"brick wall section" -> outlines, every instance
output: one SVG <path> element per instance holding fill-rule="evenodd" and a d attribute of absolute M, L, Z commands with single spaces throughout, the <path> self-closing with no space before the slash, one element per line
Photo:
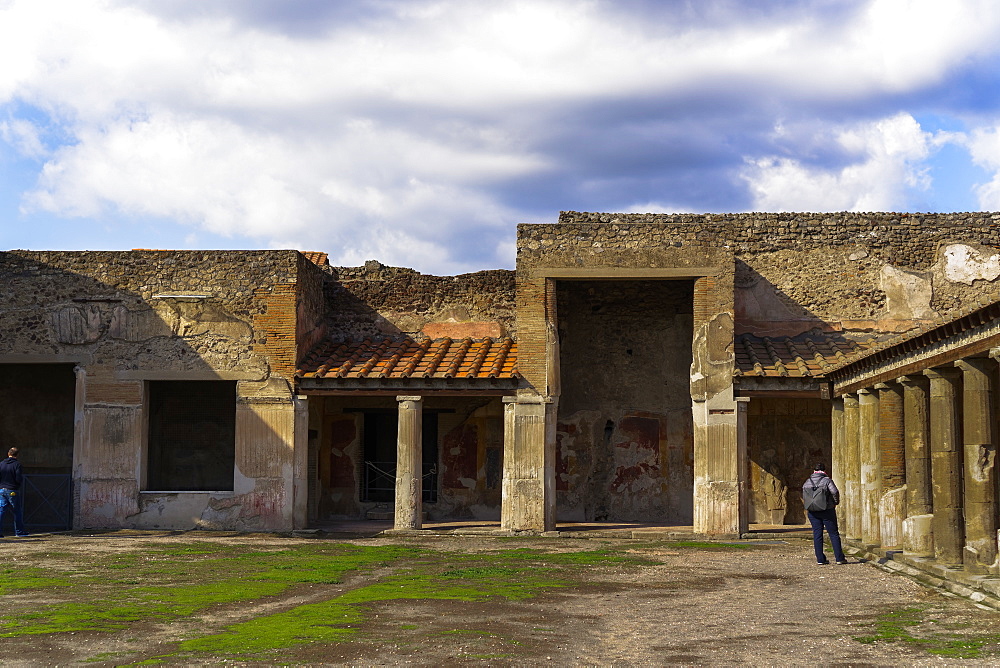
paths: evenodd
<path fill-rule="evenodd" d="M 892 384 L 889 389 L 879 389 L 879 421 L 881 472 L 883 489 L 892 489 L 905 485 L 903 400 L 900 386 Z"/>
<path fill-rule="evenodd" d="M 260 342 L 254 346 L 256 352 L 264 355 L 269 361 L 272 373 L 289 380 L 293 377 L 297 361 L 296 337 L 297 333 L 296 319 L 299 296 L 296 283 L 286 283 L 258 289 L 255 295 L 265 305 L 264 310 L 253 318 L 253 329 L 261 335 Z"/>

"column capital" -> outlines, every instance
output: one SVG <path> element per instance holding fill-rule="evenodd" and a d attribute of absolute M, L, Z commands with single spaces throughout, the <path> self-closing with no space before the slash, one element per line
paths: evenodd
<path fill-rule="evenodd" d="M 891 381 L 881 382 L 874 385 L 874 390 L 885 391 L 892 391 L 897 390 L 896 384 L 897 384 L 895 380 L 889 380 Z"/>
<path fill-rule="evenodd" d="M 897 378 L 896 382 L 906 388 L 918 387 L 925 388 L 926 376 L 921 373 L 919 374 L 907 375 Z"/>
<path fill-rule="evenodd" d="M 417 402 L 422 401 L 422 396 L 401 395 L 397 395 L 396 398 L 397 402 L 413 401 Z"/>
<path fill-rule="evenodd" d="M 936 368 L 927 369 L 922 372 L 925 376 L 933 380 L 939 379 L 948 380 L 955 380 L 960 374 L 959 370 L 953 367 L 934 367 Z"/>
<path fill-rule="evenodd" d="M 857 391 L 859 396 L 871 396 L 876 394 L 874 388 L 862 388 Z"/>
<path fill-rule="evenodd" d="M 1000 360 L 1000 347 L 995 348 L 991 348 L 989 351 L 989 357 L 996 360 Z"/>
<path fill-rule="evenodd" d="M 954 367 L 964 372 L 971 371 L 978 371 L 982 372 L 989 371 L 996 365 L 996 361 L 992 359 L 983 357 L 971 357 L 969 358 L 963 358 L 954 362 Z"/>

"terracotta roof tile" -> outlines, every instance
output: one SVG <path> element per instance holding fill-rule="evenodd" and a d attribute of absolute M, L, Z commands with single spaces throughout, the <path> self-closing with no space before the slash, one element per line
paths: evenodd
<path fill-rule="evenodd" d="M 312 251 L 298 251 L 310 261 L 319 266 L 329 266 L 328 254 L 324 252 Z"/>
<path fill-rule="evenodd" d="M 518 377 L 516 366 L 517 345 L 511 338 L 474 340 L 469 337 L 458 342 L 448 338 L 418 341 L 408 337 L 400 339 L 365 340 L 349 342 L 323 341 L 305 356 L 296 373 L 299 378 L 390 379 L 405 379 L 409 378 L 438 379 L 460 378 L 465 379 L 509 379 Z"/>
<path fill-rule="evenodd" d="M 737 335 L 735 345 L 737 375 L 773 377 L 822 377 L 852 356 L 871 347 L 875 341 L 860 343 L 847 339 L 841 335 L 814 330 L 794 337 L 761 337 L 749 334 Z"/>

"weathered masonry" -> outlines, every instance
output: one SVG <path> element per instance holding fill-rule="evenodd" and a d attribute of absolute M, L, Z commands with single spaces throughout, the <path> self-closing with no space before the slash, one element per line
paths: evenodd
<path fill-rule="evenodd" d="M 935 428 L 986 443 L 958 414 L 997 397 L 990 353 L 997 343 L 912 373 L 870 374 L 870 364 L 943 327 L 971 327 L 970 305 L 1000 298 L 1000 216 L 993 214 L 600 214 L 565 212 L 555 224 L 519 225 L 517 268 L 441 278 L 370 262 L 359 268 L 330 267 L 323 253 L 256 251 L 0 252 L 0 447 L 16 444 L 39 497 L 65 497 L 66 516 L 44 521 L 52 526 L 285 530 L 353 518 L 388 518 L 401 528 L 419 527 L 425 519 L 498 520 L 507 531 L 546 531 L 560 522 L 635 522 L 692 527 L 701 534 L 738 535 L 752 525 L 801 524 L 805 517 L 797 492 L 812 460 L 833 457 L 851 504 L 850 530 L 883 546 L 904 538 L 946 546 L 939 523 L 962 524 L 961 561 L 972 548 L 981 568 L 991 553 L 976 537 L 997 527 L 969 525 L 968 480 L 915 495 L 921 467 L 907 445 L 914 415 L 928 415 L 927 471 L 980 460 L 966 475 L 977 481 L 993 469 L 989 447 L 956 460 L 957 445 L 934 445 Z"/>

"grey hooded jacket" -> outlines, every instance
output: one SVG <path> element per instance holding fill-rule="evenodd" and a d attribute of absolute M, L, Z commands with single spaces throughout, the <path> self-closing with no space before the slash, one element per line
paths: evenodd
<path fill-rule="evenodd" d="M 833 501 L 833 505 L 839 505 L 840 497 L 839 491 L 832 479 L 821 471 L 814 471 L 803 485 L 803 490 L 807 487 L 826 487 Z"/>

